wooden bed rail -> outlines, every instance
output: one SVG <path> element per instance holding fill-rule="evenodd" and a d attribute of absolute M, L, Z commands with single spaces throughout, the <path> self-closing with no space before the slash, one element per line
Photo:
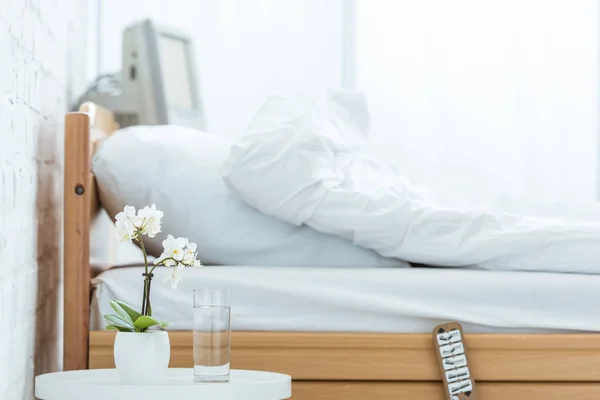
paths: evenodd
<path fill-rule="evenodd" d="M 294 380 L 311 381 L 377 381 L 438 382 L 441 390 L 441 376 L 431 334 L 417 334 L 306 332 L 247 332 L 233 331 L 232 336 L 232 368 L 244 369 L 273 370 L 291 375 Z M 600 393 L 600 335 L 592 334 L 466 334 L 464 340 L 469 353 L 472 374 L 477 383 L 484 382 L 595 382 Z M 109 331 L 92 331 L 90 335 L 90 369 L 114 367 L 112 348 L 116 333 Z M 171 331 L 171 367 L 191 368 L 193 364 L 192 331 Z M 513 399 L 523 399 L 515 395 Z"/>
<path fill-rule="evenodd" d="M 63 346 L 64 370 L 84 369 L 88 367 L 90 283 L 89 253 L 90 241 L 90 211 L 92 197 L 95 197 L 90 176 L 90 117 L 84 113 L 68 113 L 65 118 L 64 191 L 64 265 L 63 269 L 64 283 L 64 343 L 69 345 Z"/>

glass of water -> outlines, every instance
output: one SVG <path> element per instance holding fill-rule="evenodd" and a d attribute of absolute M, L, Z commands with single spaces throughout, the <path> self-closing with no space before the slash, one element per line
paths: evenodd
<path fill-rule="evenodd" d="M 230 369 L 230 289 L 195 289 L 193 293 L 193 347 L 194 369 L 194 382 L 229 382 Z"/>

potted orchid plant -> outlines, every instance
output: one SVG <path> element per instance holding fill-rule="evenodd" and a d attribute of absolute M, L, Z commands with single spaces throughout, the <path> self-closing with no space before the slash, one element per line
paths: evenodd
<path fill-rule="evenodd" d="M 115 216 L 116 237 L 121 242 L 134 242 L 138 244 L 143 254 L 144 264 L 141 310 L 119 300 L 109 302 L 115 313 L 104 315 L 109 330 L 118 330 L 114 346 L 114 358 L 117 371 L 124 381 L 132 383 L 141 383 L 154 382 L 166 373 L 170 356 L 170 344 L 167 332 L 163 329 L 169 324 L 152 316 L 151 285 L 155 269 L 160 266 L 168 267 L 168 273 L 162 281 L 169 281 L 175 290 L 182 279 L 182 271 L 187 267 L 201 267 L 201 262 L 197 258 L 197 245 L 184 238 L 175 238 L 169 234 L 162 243 L 164 252 L 149 266 L 148 256 L 143 239 L 144 234 L 152 239 L 160 232 L 163 213 L 153 204 L 137 211 L 131 206 L 125 206 L 124 210 Z"/>

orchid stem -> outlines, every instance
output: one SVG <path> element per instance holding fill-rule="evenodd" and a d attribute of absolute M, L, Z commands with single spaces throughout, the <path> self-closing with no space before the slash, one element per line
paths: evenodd
<path fill-rule="evenodd" d="M 145 272 L 144 291 L 142 310 L 142 315 L 151 316 L 150 295 L 150 288 L 148 265 L 147 255 L 144 243 L 140 235 L 140 232 L 138 231 L 138 240 L 140 244 L 141 249 L 143 253 L 144 261 Z"/>

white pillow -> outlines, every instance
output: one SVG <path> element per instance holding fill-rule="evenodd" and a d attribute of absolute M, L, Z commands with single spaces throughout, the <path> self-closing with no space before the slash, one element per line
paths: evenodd
<path fill-rule="evenodd" d="M 230 141 L 219 136 L 178 126 L 140 126 L 122 129 L 106 140 L 94 157 L 92 168 L 97 179 L 102 205 L 113 217 L 128 204 L 137 208 L 155 203 L 158 209 L 164 211 L 162 234 L 145 242 L 150 254 L 157 256 L 162 252 L 161 243 L 167 233 L 188 238 L 198 244 L 200 258 L 205 264 L 220 265 L 303 266 L 406 266 L 401 260 L 385 258 L 371 251 L 354 245 L 345 239 L 318 232 L 306 226 L 296 226 L 266 215 L 248 206 L 229 192 L 222 180 L 220 169 L 229 155 Z"/>

